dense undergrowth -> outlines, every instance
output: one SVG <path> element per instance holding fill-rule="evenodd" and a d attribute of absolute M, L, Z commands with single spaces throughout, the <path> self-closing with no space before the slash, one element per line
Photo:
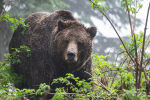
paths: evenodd
<path fill-rule="evenodd" d="M 68 88 L 60 87 L 56 89 L 56 92 L 53 97 L 52 100 L 68 100 L 72 99 L 79 100 L 79 99 L 86 100 L 90 99 L 97 100 L 108 100 L 112 99 L 123 100 L 148 100 L 148 96 L 149 98 L 150 96 L 146 95 L 146 86 L 144 76 L 142 72 L 142 88 L 137 90 L 136 89 L 135 85 L 136 85 L 135 77 L 135 73 L 131 65 L 130 69 L 129 66 L 126 62 L 123 66 L 122 63 L 118 64 L 112 64 L 106 61 L 106 56 L 99 55 L 97 54 L 93 54 L 92 56 L 93 64 L 93 68 L 94 66 L 92 73 L 94 74 L 91 74 L 92 78 L 87 83 L 85 80 L 81 80 L 77 77 L 73 77 L 75 76 L 71 74 L 66 74 L 66 77 L 62 77 L 53 80 L 52 84 L 59 83 L 67 84 L 65 85 L 69 87 Z M 0 88 L 0 99 L 4 100 L 4 99 L 8 100 L 17 99 L 24 97 L 36 98 L 34 97 L 37 95 L 42 95 L 46 92 L 44 91 L 50 90 L 50 86 L 43 83 L 38 87 L 40 88 L 36 90 L 32 89 L 23 89 L 21 90 L 14 87 L 14 84 L 18 84 L 22 77 L 19 77 L 12 71 L 9 63 L 10 61 L 11 54 L 9 54 L 4 61 L 0 63 L 0 83 L 1 81 Z M 76 85 L 74 85 L 70 79 L 74 80 L 76 83 Z M 69 93 L 68 90 L 69 90 L 71 89 L 73 93 Z M 16 58 L 15 57 L 16 62 L 15 63 L 20 63 L 20 61 L 18 62 Z M 53 94 L 53 93 L 48 92 L 47 94 Z M 22 46 L 22 48 L 26 48 L 26 46 Z M 19 80 L 19 81 L 15 81 L 18 80 Z"/>
<path fill-rule="evenodd" d="M 11 100 L 23 98 L 28 97 L 35 99 L 36 95 L 43 95 L 46 91 L 49 95 L 53 94 L 52 100 L 68 100 L 72 99 L 79 100 L 79 99 L 86 100 L 91 100 L 89 99 L 96 100 L 150 100 L 150 76 L 149 78 L 150 73 L 149 69 L 150 55 L 147 51 L 149 44 L 149 36 L 146 35 L 146 32 L 148 17 L 146 18 L 146 22 L 144 31 L 137 34 L 134 32 L 136 20 L 136 15 L 142 6 L 139 0 L 121 0 L 121 4 L 123 8 L 125 8 L 128 14 L 130 27 L 131 31 L 131 35 L 128 42 L 124 42 L 121 38 L 115 27 L 104 11 L 108 9 L 102 5 L 102 0 L 88 0 L 91 2 L 91 6 L 96 9 L 103 14 L 105 18 L 109 21 L 120 40 L 122 44 L 120 47 L 122 51 L 120 54 L 122 58 L 120 62 L 108 62 L 107 59 L 108 57 L 106 56 L 95 54 L 92 55 L 93 67 L 92 74 L 88 73 L 91 77 L 88 82 L 81 80 L 70 73 L 66 74 L 66 77 L 62 77 L 53 80 L 52 84 L 58 83 L 62 83 L 67 85 L 69 89 L 62 87 L 56 89 L 56 93 L 52 93 L 48 91 L 52 88 L 44 83 L 42 83 L 37 90 L 31 89 L 23 89 L 21 90 L 14 87 L 14 84 L 20 84 L 20 82 L 23 82 L 22 78 L 13 72 L 10 66 L 10 62 L 15 63 L 21 63 L 20 59 L 18 54 L 23 50 L 30 56 L 30 49 L 26 46 L 20 46 L 20 48 L 13 48 L 15 52 L 11 54 L 6 54 L 4 60 L 0 64 L 0 100 Z M 18 25 L 22 25 L 26 30 L 28 27 L 28 25 L 25 25 L 23 19 L 17 20 L 19 19 L 12 18 L 7 14 L 0 16 L 0 21 L 6 21 L 12 23 L 11 27 L 14 32 Z M 132 14 L 135 20 L 131 21 L 131 16 Z M 76 85 L 73 84 L 70 79 L 75 81 Z M 73 93 L 68 92 L 71 89 Z"/>

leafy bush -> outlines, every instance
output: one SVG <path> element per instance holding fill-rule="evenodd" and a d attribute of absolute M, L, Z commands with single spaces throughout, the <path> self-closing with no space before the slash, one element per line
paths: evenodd
<path fill-rule="evenodd" d="M 91 6 L 95 9 L 97 9 L 108 21 L 114 30 L 120 40 L 122 44 L 121 47 L 123 50 L 123 56 L 124 58 L 120 65 L 120 67 L 125 68 L 127 69 L 126 73 L 130 72 L 133 74 L 133 78 L 135 78 L 135 80 L 131 79 L 130 81 L 135 85 L 133 85 L 136 91 L 136 95 L 140 94 L 142 92 L 139 90 L 144 90 L 146 91 L 146 95 L 150 95 L 150 80 L 148 75 L 149 75 L 148 67 L 149 63 L 149 53 L 146 52 L 146 50 L 149 44 L 149 37 L 146 37 L 147 24 L 149 16 L 150 4 L 150 2 L 147 10 L 147 14 L 145 24 L 144 32 L 140 32 L 142 33 L 139 35 L 135 33 L 136 21 L 137 21 L 136 16 L 139 11 L 142 7 L 141 0 L 120 0 L 121 2 L 121 6 L 124 8 L 128 15 L 129 23 L 130 27 L 129 29 L 131 34 L 130 39 L 128 42 L 124 42 L 120 36 L 112 21 L 111 20 L 107 15 L 107 12 L 100 6 L 103 6 L 102 3 L 103 0 L 88 0 L 91 2 Z M 124 77 L 123 78 L 121 73 L 121 80 L 124 79 L 126 79 L 126 76 Z M 128 76 L 130 76 L 130 75 L 123 73 L 124 74 Z M 133 16 L 133 20 L 132 21 L 131 16 Z M 131 76 L 130 78 L 132 78 Z M 94 5 L 96 6 L 93 6 Z"/>
<path fill-rule="evenodd" d="M 9 14 L 5 13 L 7 14 L 5 14 L 1 16 L 0 17 L 0 22 L 3 21 L 11 23 L 11 25 L 10 26 L 13 32 L 17 29 L 20 24 L 23 28 L 23 31 L 20 33 L 24 34 L 24 31 L 30 26 L 27 24 L 25 24 L 25 20 L 22 18 L 19 19 L 19 20 L 16 18 L 11 18 Z"/>
<path fill-rule="evenodd" d="M 67 100 L 71 99 L 71 98 L 76 100 L 80 99 L 84 100 L 93 99 L 115 99 L 126 100 L 127 98 L 130 100 L 140 100 L 143 98 L 146 100 L 148 96 L 146 96 L 146 93 L 144 88 L 146 84 L 142 85 L 144 86 L 137 95 L 136 93 L 135 82 L 134 73 L 133 73 L 129 70 L 128 70 L 127 66 L 115 65 L 109 64 L 106 60 L 107 56 L 99 56 L 98 54 L 94 54 L 92 55 L 93 63 L 93 72 L 92 77 L 88 82 L 84 80 L 80 80 L 79 77 L 74 77 L 74 75 L 68 73 L 65 77 L 61 77 L 53 80 L 52 85 L 56 84 L 65 84 L 65 87 L 61 86 L 63 87 L 56 88 L 54 95 L 52 99 L 53 100 L 63 100 L 61 99 Z M 31 89 L 25 89 L 21 90 L 14 87 L 13 84 L 16 79 L 17 75 L 14 73 L 12 71 L 9 64 L 8 65 L 9 61 L 4 60 L 4 62 L 1 62 L 0 77 L 1 82 L 0 87 L 0 95 L 1 99 L 5 99 L 10 100 L 15 98 L 30 97 L 34 97 L 37 95 L 42 95 L 44 94 L 46 90 L 50 90 L 50 86 L 45 84 L 46 83 L 42 83 L 37 90 Z M 49 91 L 48 94 L 52 94 Z M 70 94 L 70 90 L 72 91 Z M 17 49 L 22 49 L 20 48 L 19 48 Z"/>
<path fill-rule="evenodd" d="M 146 69 L 149 64 L 150 60 L 149 61 L 150 54 L 145 51 L 148 46 L 150 42 L 145 39 L 146 29 L 146 24 L 145 29 L 140 35 L 134 33 L 134 27 L 130 20 L 130 12 L 135 16 L 137 12 L 141 9 L 142 5 L 139 3 L 137 3 L 136 7 L 133 3 L 134 0 L 121 0 L 122 7 L 126 8 L 129 16 L 129 21 L 131 28 L 131 34 L 130 38 L 128 42 L 124 42 L 119 35 L 112 22 L 107 16 L 105 12 L 106 7 L 102 6 L 102 0 L 88 0 L 91 2 L 91 6 L 99 11 L 105 16 L 112 26 L 119 38 L 122 44 L 121 46 L 123 58 L 121 62 L 116 64 L 112 64 L 106 61 L 107 56 L 104 56 L 96 54 L 92 54 L 93 69 L 92 74 L 88 73 L 93 77 L 87 81 L 79 79 L 79 77 L 74 77 L 74 75 L 68 73 L 65 77 L 61 77 L 53 80 L 51 85 L 60 84 L 64 84 L 59 87 L 55 89 L 56 93 L 51 93 L 50 90 L 51 90 L 50 86 L 45 84 L 46 83 L 41 83 L 38 90 L 30 89 L 23 89 L 21 90 L 14 87 L 14 83 L 15 84 L 20 82 L 22 78 L 17 76 L 11 69 L 10 63 L 21 63 L 19 57 L 19 53 L 24 50 L 28 55 L 26 56 L 30 56 L 30 48 L 26 46 L 20 46 L 20 48 L 13 48 L 14 53 L 6 55 L 6 59 L 2 62 L 0 62 L 0 99 L 4 99 L 9 100 L 27 97 L 34 98 L 38 95 L 44 95 L 45 93 L 49 95 L 55 95 L 50 99 L 55 100 L 67 100 L 71 99 L 80 100 L 78 99 L 87 100 L 93 99 L 96 100 L 112 100 L 116 99 L 121 100 L 149 100 L 150 96 L 150 79 L 148 76 L 150 72 Z M 29 26 L 25 25 L 23 19 L 18 20 L 14 18 L 10 18 L 9 14 L 5 14 L 5 15 L 0 17 L 0 20 L 4 20 L 13 23 L 11 27 L 14 32 L 19 24 L 26 28 Z"/>

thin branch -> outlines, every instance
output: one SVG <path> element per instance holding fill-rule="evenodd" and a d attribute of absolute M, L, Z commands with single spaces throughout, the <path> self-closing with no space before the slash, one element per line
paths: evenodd
<path fill-rule="evenodd" d="M 112 71 L 110 72 L 115 71 L 115 72 L 119 70 L 107 70 L 102 72 L 103 73 L 109 72 Z"/>
<path fill-rule="evenodd" d="M 111 93 L 112 95 L 112 92 L 108 89 L 105 87 L 105 85 L 98 80 L 98 81 L 103 89 L 106 90 L 106 91 Z M 93 77 L 93 75 L 86 71 L 83 71 L 88 74 L 92 77 Z M 97 85 L 100 85 L 96 83 L 94 83 Z"/>
<path fill-rule="evenodd" d="M 138 56 L 137 51 L 136 38 L 134 32 L 132 28 L 132 25 L 130 13 L 128 6 L 128 4 L 127 0 L 125 0 L 126 6 L 128 13 L 129 22 L 131 31 L 131 34 L 134 39 L 134 43 L 135 53 L 135 61 L 136 65 L 135 63 L 136 71 L 136 87 L 138 87 L 138 69 L 139 71 L 138 67 L 139 63 L 138 65 Z M 136 12 L 135 13 L 136 15 Z"/>
<path fill-rule="evenodd" d="M 146 81 L 146 85 L 147 83 L 149 86 L 149 82 L 147 74 L 145 68 L 142 67 L 143 61 L 144 52 L 145 42 L 146 33 L 148 20 L 149 13 L 150 7 L 150 3 L 149 1 L 149 6 L 148 7 L 146 20 L 145 24 L 144 33 L 143 42 L 141 55 L 140 68 L 142 69 L 143 68 Z M 149 94 L 149 90 L 148 91 L 147 89 L 146 94 Z M 141 80 L 141 77 L 138 78 Z M 148 87 L 148 89 L 149 89 L 149 88 Z"/>
<path fill-rule="evenodd" d="M 134 33 L 134 31 L 132 27 L 132 22 L 131 22 L 131 15 L 130 15 L 130 11 L 129 12 L 128 3 L 127 0 L 125 0 L 126 6 L 128 12 L 129 24 L 130 24 L 131 33 L 132 37 L 134 37 L 135 56 L 136 56 L 135 61 L 136 61 L 136 66 L 138 66 L 138 61 L 137 58 L 138 58 L 138 54 L 137 54 L 137 45 L 136 45 L 136 38 Z M 136 23 L 136 10 L 135 9 L 134 24 L 133 25 L 135 27 L 135 23 Z M 137 3 L 137 2 L 136 2 Z M 136 5 L 137 5 L 137 4 Z"/>
<path fill-rule="evenodd" d="M 133 29 L 132 30 L 132 25 L 130 13 L 128 6 L 128 4 L 127 0 L 125 0 L 127 10 L 128 14 L 129 21 L 131 32 L 132 38 L 134 36 Z"/>
<path fill-rule="evenodd" d="M 134 34 L 136 23 L 136 15 L 137 11 L 136 13 L 138 1 L 136 0 L 135 3 L 136 1 L 135 8 L 134 16 L 133 25 L 133 32 Z"/>
<path fill-rule="evenodd" d="M 136 0 L 135 13 L 134 13 L 134 21 L 133 21 L 133 27 L 131 32 L 133 32 L 133 35 L 134 35 L 134 47 L 135 47 L 135 56 L 136 56 L 135 61 L 136 61 L 136 65 L 138 67 L 139 66 L 139 63 L 138 63 L 138 53 L 137 52 L 139 51 L 137 50 L 137 45 L 136 45 L 137 43 L 136 43 L 136 37 L 135 37 L 135 34 L 134 31 L 135 31 L 135 26 L 136 26 L 136 9 L 137 9 L 137 0 Z M 132 19 L 130 18 L 130 19 Z M 131 17 L 131 16 L 130 16 Z"/>
<path fill-rule="evenodd" d="M 123 51 L 119 53 L 118 53 L 116 58 L 115 61 L 115 65 L 117 61 L 119 56 L 120 55 L 124 52 Z"/>
<path fill-rule="evenodd" d="M 117 89 L 118 91 L 122 89 L 122 86 L 126 83 L 123 81 L 121 85 L 120 83 L 120 85 Z"/>
<path fill-rule="evenodd" d="M 144 53 L 145 41 L 146 33 L 148 20 L 149 13 L 150 7 L 150 1 L 149 4 L 147 14 L 145 25 L 144 31 L 143 42 L 141 55 L 140 67 L 142 68 L 143 60 Z"/>
<path fill-rule="evenodd" d="M 115 73 L 110 86 L 111 88 L 115 80 L 118 73 L 116 70 L 116 73 Z"/>
<path fill-rule="evenodd" d="M 146 40 L 147 41 L 148 41 L 147 45 L 145 47 L 145 51 L 147 49 L 150 43 L 149 38 L 150 38 L 150 34 L 149 34 Z"/>
<path fill-rule="evenodd" d="M 150 58 L 148 58 L 145 62 L 144 60 L 145 66 L 144 68 L 146 68 L 146 67 L 150 62 Z"/>

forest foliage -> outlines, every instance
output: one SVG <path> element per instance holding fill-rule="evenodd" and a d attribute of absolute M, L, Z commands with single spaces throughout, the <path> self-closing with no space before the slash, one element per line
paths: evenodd
<path fill-rule="evenodd" d="M 62 83 L 66 85 L 66 87 L 61 87 L 56 89 L 56 93 L 51 93 L 47 91 L 51 89 L 51 86 L 44 84 L 46 83 L 41 83 L 38 90 L 30 89 L 23 89 L 21 90 L 14 87 L 14 84 L 18 84 L 23 81 L 22 77 L 18 77 L 18 75 L 12 71 L 10 66 L 10 62 L 17 63 L 21 63 L 18 53 L 22 51 L 26 51 L 29 57 L 31 49 L 26 46 L 20 46 L 20 48 L 11 48 L 16 50 L 11 54 L 5 54 L 5 58 L 0 64 L 0 99 L 5 99 L 9 100 L 23 98 L 21 97 L 26 97 L 35 98 L 36 95 L 42 95 L 46 93 L 50 95 L 54 95 L 51 100 L 66 100 L 73 99 L 77 100 L 79 99 L 88 100 L 92 99 L 95 100 L 99 99 L 106 100 L 114 99 L 121 100 L 148 100 L 150 97 L 150 76 L 149 78 L 150 73 L 148 69 L 150 60 L 149 61 L 150 55 L 146 50 L 149 44 L 149 36 L 146 35 L 147 24 L 148 20 L 149 9 L 148 7 L 147 13 L 145 24 L 145 29 L 144 27 L 143 32 L 135 33 L 136 21 L 136 15 L 142 7 L 141 0 L 120 0 L 120 3 L 128 15 L 129 21 L 130 29 L 131 36 L 129 37 L 129 41 L 125 42 L 123 41 L 114 25 L 109 17 L 108 18 L 106 11 L 109 9 L 103 5 L 103 0 L 90 0 L 91 6 L 94 10 L 98 10 L 109 22 L 116 33 L 122 44 L 120 47 L 122 51 L 120 54 L 123 58 L 121 62 L 108 62 L 107 59 L 108 56 L 105 56 L 96 54 L 92 54 L 92 58 L 93 66 L 92 74 L 88 73 L 93 77 L 89 79 L 89 82 L 80 79 L 72 74 L 68 73 L 65 77 L 61 77 L 53 80 L 52 84 Z M 0 21 L 6 21 L 11 23 L 11 27 L 13 31 L 16 30 L 18 25 L 22 25 L 26 30 L 29 26 L 24 23 L 24 19 L 20 18 L 21 19 L 11 18 L 9 14 L 5 14 L 0 16 Z M 76 85 L 72 84 L 70 80 L 74 80 L 76 83 Z M 73 90 L 73 93 L 70 93 L 69 90 Z"/>

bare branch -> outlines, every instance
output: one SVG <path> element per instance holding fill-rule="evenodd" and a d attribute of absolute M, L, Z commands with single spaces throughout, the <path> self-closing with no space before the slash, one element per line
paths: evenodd
<path fill-rule="evenodd" d="M 129 21 L 131 32 L 132 38 L 134 36 L 133 29 L 132 30 L 132 25 L 130 13 L 128 6 L 128 4 L 127 0 L 125 0 L 127 10 L 128 14 Z"/>
<path fill-rule="evenodd" d="M 132 37 L 134 38 L 134 42 L 135 54 L 135 61 L 136 65 L 135 63 L 136 73 L 136 87 L 138 87 L 138 69 L 139 71 L 138 67 L 139 63 L 138 65 L 138 56 L 137 51 L 136 38 L 134 32 L 132 28 L 132 25 L 130 13 L 128 6 L 128 4 L 127 0 L 125 0 L 127 10 L 128 14 L 129 21 L 131 32 Z M 135 11 L 135 15 L 136 17 L 136 13 Z"/>
<path fill-rule="evenodd" d="M 144 52 L 145 42 L 146 33 L 148 20 L 149 13 L 150 7 L 150 1 L 149 4 L 147 14 L 145 25 L 144 31 L 143 42 L 141 56 L 140 67 L 142 67 L 143 61 Z M 146 75 L 145 78 L 147 79 L 149 78 L 146 78 Z"/>
<path fill-rule="evenodd" d="M 133 25 L 133 32 L 134 34 L 136 23 L 136 16 L 137 10 L 136 12 L 137 8 L 138 1 L 136 0 L 135 3 L 136 1 L 135 8 L 134 16 Z"/>
<path fill-rule="evenodd" d="M 147 84 L 146 86 L 148 89 L 146 91 L 147 96 L 149 94 L 149 84 L 150 84 L 148 78 L 145 68 L 142 67 L 143 61 L 144 52 L 145 50 L 144 51 L 145 44 L 145 40 L 147 27 L 148 19 L 150 7 L 150 3 L 149 1 L 149 6 L 148 7 L 146 20 L 145 24 L 144 33 L 143 42 L 141 55 L 140 68 L 143 68 L 146 81 L 146 85 L 147 83 L 148 85 Z M 138 78 L 141 79 L 141 77 Z M 148 87 L 147 87 L 147 86 L 148 86 Z"/>
<path fill-rule="evenodd" d="M 112 92 L 108 89 L 105 87 L 105 85 L 98 80 L 99 84 L 94 82 L 96 85 L 100 85 L 102 88 L 108 92 L 110 92 L 112 95 Z M 93 75 L 86 71 L 83 71 L 88 74 L 92 77 L 93 77 Z"/>

